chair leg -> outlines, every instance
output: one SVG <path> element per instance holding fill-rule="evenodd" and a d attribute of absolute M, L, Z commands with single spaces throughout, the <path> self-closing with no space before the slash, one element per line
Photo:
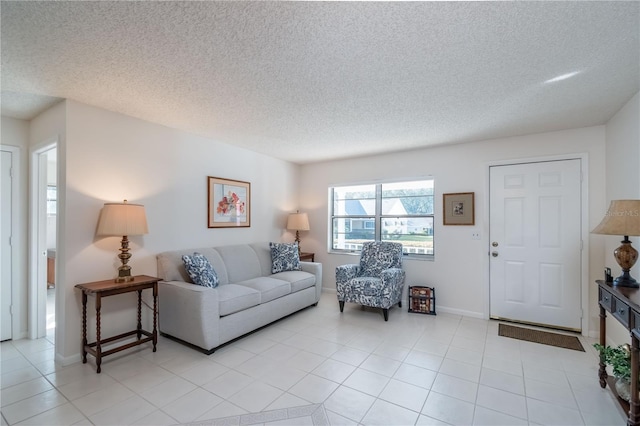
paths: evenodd
<path fill-rule="evenodd" d="M 398 303 L 398 307 L 401 308 L 402 307 L 402 303 L 400 300 Z"/>
<path fill-rule="evenodd" d="M 346 302 L 342 301 L 339 301 L 339 304 L 340 312 L 343 312 L 344 307 L 344 303 Z"/>
<path fill-rule="evenodd" d="M 384 309 L 383 307 L 383 312 L 385 322 L 386 321 L 388 321 L 388 309 Z"/>

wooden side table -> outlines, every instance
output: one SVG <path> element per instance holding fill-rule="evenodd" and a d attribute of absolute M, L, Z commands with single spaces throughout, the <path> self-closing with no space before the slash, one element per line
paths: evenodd
<path fill-rule="evenodd" d="M 300 256 L 300 261 L 307 261 L 314 262 L 315 254 L 316 253 L 306 252 L 301 252 L 299 258 Z"/>
<path fill-rule="evenodd" d="M 159 278 L 143 275 L 133 277 L 133 281 L 118 283 L 113 280 L 108 280 L 79 284 L 74 286 L 82 291 L 82 362 L 87 363 L 87 353 L 96 357 L 97 373 L 101 372 L 102 357 L 148 342 L 153 341 L 153 352 L 156 352 L 157 340 L 157 306 L 158 284 Z M 137 329 L 101 340 L 101 298 L 134 291 L 138 291 Z M 142 329 L 141 318 L 141 297 L 143 289 L 153 289 L 153 331 L 151 332 Z M 96 341 L 92 343 L 87 343 L 87 297 L 90 293 L 95 296 L 96 321 Z M 137 340 L 102 352 L 102 345 L 134 335 L 138 336 Z"/>

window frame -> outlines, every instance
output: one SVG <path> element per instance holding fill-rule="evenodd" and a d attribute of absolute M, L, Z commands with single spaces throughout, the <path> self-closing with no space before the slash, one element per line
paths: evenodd
<path fill-rule="evenodd" d="M 403 257 L 412 259 L 431 260 L 435 259 L 435 213 L 436 209 L 435 184 L 435 179 L 431 177 L 413 179 L 386 181 L 382 182 L 334 185 L 330 186 L 328 196 L 329 200 L 328 249 L 329 253 L 342 254 L 360 254 L 361 250 L 353 248 L 334 248 L 334 242 L 335 232 L 334 225 L 336 219 L 355 220 L 365 223 L 370 221 L 374 223 L 373 241 L 389 241 L 389 239 L 382 239 L 383 233 L 383 221 L 391 219 L 395 220 L 408 221 L 411 219 L 421 219 L 426 218 L 431 220 L 431 231 L 429 235 L 432 237 L 432 242 L 431 253 L 413 253 L 406 251 L 406 247 L 403 243 Z M 403 215 L 393 214 L 382 214 L 383 202 L 383 198 L 382 194 L 384 185 L 408 183 L 409 182 L 431 181 L 432 191 L 432 205 L 432 214 L 407 214 Z M 346 187 L 357 187 L 359 186 L 366 187 L 375 186 L 375 215 L 360 214 L 352 215 L 336 215 L 334 210 L 335 208 L 335 190 Z M 369 230 L 368 226 L 362 228 Z M 349 226 L 349 232 L 353 231 Z"/>

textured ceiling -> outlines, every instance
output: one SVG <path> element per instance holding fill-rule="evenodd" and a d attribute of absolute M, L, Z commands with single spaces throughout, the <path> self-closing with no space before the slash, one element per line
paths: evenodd
<path fill-rule="evenodd" d="M 1 2 L 1 79 L 3 115 L 29 119 L 58 98 L 67 98 L 201 135 L 294 162 L 303 163 L 423 147 L 603 124 L 640 89 L 640 3 L 636 2 L 109 2 Z M 579 74 L 561 81 L 544 83 L 553 78 L 573 71 Z"/>

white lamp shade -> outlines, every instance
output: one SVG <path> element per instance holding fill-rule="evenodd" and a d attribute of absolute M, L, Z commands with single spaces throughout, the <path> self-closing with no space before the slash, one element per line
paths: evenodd
<path fill-rule="evenodd" d="M 125 236 L 142 235 L 148 233 L 148 228 L 144 206 L 137 204 L 130 204 L 125 202 L 123 203 L 105 203 L 100 216 L 96 234 L 99 236 Z"/>
<path fill-rule="evenodd" d="M 293 213 L 288 216 L 287 229 L 289 230 L 304 231 L 308 231 L 310 230 L 308 217 L 306 213 Z"/>
<path fill-rule="evenodd" d="M 628 236 L 640 236 L 640 200 L 613 200 L 605 216 L 601 222 L 591 233 L 598 234 Z"/>

